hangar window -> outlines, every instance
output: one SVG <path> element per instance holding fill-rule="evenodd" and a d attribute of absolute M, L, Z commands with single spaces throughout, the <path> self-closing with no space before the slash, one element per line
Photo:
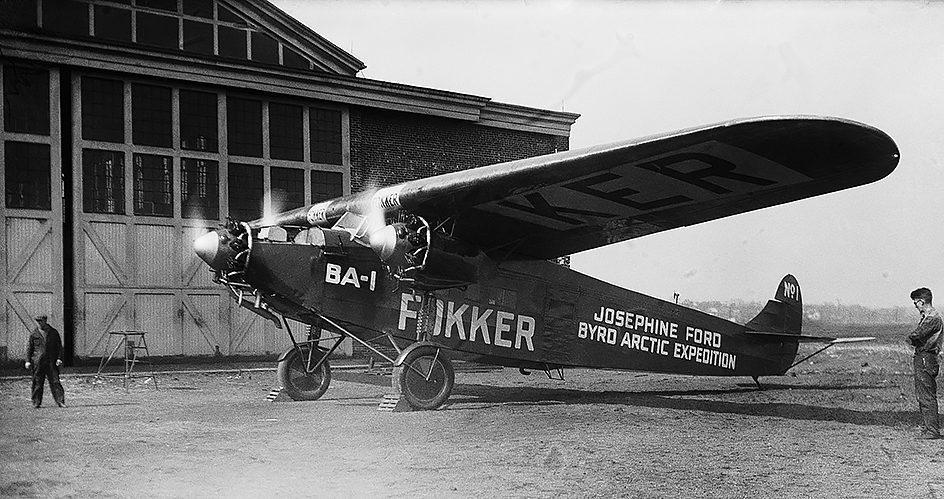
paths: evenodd
<path fill-rule="evenodd" d="M 179 95 L 180 127 L 181 149 L 218 152 L 218 119 L 217 94 L 185 90 L 180 90 Z"/>
<path fill-rule="evenodd" d="M 269 103 L 269 124 L 270 154 L 271 158 L 299 161 L 304 159 L 302 107 L 292 105 L 276 103 Z"/>
<path fill-rule="evenodd" d="M 183 14 L 200 17 L 209 19 L 213 19 L 213 0 L 183 0 Z"/>
<path fill-rule="evenodd" d="M 134 215 L 168 216 L 173 216 L 172 185 L 173 181 L 172 157 L 154 155 L 134 154 Z"/>
<path fill-rule="evenodd" d="M 172 139 L 171 92 L 170 88 L 140 84 L 132 84 L 132 140 L 134 144 L 162 147 L 172 147 Z"/>
<path fill-rule="evenodd" d="M 341 112 L 336 110 L 311 108 L 309 118 L 311 161 L 317 163 L 341 165 L 342 159 Z"/>
<path fill-rule="evenodd" d="M 230 163 L 228 177 L 229 191 L 228 195 L 229 209 L 229 216 L 244 221 L 254 220 L 262 216 L 264 195 L 263 166 L 257 165 Z"/>
<path fill-rule="evenodd" d="M 136 0 L 135 4 L 139 7 L 147 7 L 147 8 L 163 10 L 173 12 L 177 12 L 177 0 Z"/>
<path fill-rule="evenodd" d="M 257 157 L 262 157 L 262 101 L 229 97 L 227 101 L 227 117 L 228 151 L 230 155 Z"/>
<path fill-rule="evenodd" d="M 131 14 L 130 10 L 103 5 L 94 5 L 94 28 L 96 37 L 117 41 L 132 42 Z"/>
<path fill-rule="evenodd" d="M 124 191 L 124 152 L 112 151 L 85 149 L 83 153 L 82 165 L 83 169 L 83 212 L 90 213 L 125 214 Z"/>
<path fill-rule="evenodd" d="M 5 163 L 4 168 L 5 178 L 5 208 L 14 208 L 40 210 L 51 210 L 50 146 L 46 144 L 8 141 L 4 145 Z"/>
<path fill-rule="evenodd" d="M 251 34 L 251 51 L 253 61 L 268 64 L 279 64 L 279 42 L 264 32 L 253 31 Z"/>
<path fill-rule="evenodd" d="M 182 218 L 215 220 L 219 218 L 219 182 L 218 165 L 216 161 L 182 158 L 181 163 L 181 196 Z"/>
<path fill-rule="evenodd" d="M 123 108 L 124 104 L 123 85 L 121 81 L 86 77 L 82 77 L 81 92 L 82 118 L 82 137 L 86 140 L 94 140 L 120 143 L 124 142 L 124 129 Z"/>
<path fill-rule="evenodd" d="M 295 168 L 290 168 L 272 167 L 270 173 L 270 190 L 272 198 L 272 208 L 274 212 L 280 212 L 299 207 L 305 205 L 304 178 L 304 170 Z"/>
<path fill-rule="evenodd" d="M 136 41 L 143 44 L 160 47 L 174 49 L 179 48 L 179 21 L 177 17 L 161 15 L 138 11 L 136 14 Z M 176 0 L 174 4 L 176 7 Z"/>
<path fill-rule="evenodd" d="M 218 33 L 219 55 L 225 57 L 240 59 L 247 59 L 247 31 L 242 29 L 228 27 L 220 25 L 218 28 Z"/>
<path fill-rule="evenodd" d="M 343 195 L 343 175 L 338 172 L 331 172 L 311 170 L 311 181 L 312 203 L 333 199 Z"/>
<path fill-rule="evenodd" d="M 213 26 L 212 24 L 185 19 L 183 22 L 183 49 L 186 51 L 210 55 L 214 54 L 213 33 Z"/>
<path fill-rule="evenodd" d="M 284 66 L 302 69 L 310 69 L 310 62 L 306 58 L 296 51 L 288 47 L 283 45 L 283 64 Z"/>
<path fill-rule="evenodd" d="M 87 36 L 89 23 L 89 4 L 87 3 L 69 0 L 45 0 L 42 4 L 42 10 L 43 28 L 51 31 L 68 34 Z"/>
<path fill-rule="evenodd" d="M 50 131 L 49 82 L 49 72 L 45 70 L 39 70 L 19 67 L 12 65 L 5 65 L 3 69 L 3 106 L 4 128 L 6 132 L 35 134 L 48 136 Z"/>

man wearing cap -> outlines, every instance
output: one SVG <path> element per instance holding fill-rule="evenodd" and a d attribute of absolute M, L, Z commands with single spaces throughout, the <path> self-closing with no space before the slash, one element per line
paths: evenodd
<path fill-rule="evenodd" d="M 32 401 L 35 408 L 40 408 L 42 401 L 45 379 L 48 378 L 51 392 L 59 407 L 65 407 L 64 391 L 59 375 L 59 368 L 62 364 L 62 344 L 59 332 L 47 323 L 47 316 L 41 315 L 34 318 L 39 326 L 34 329 L 29 338 L 25 367 L 32 370 Z"/>
<path fill-rule="evenodd" d="M 941 437 L 940 432 L 937 395 L 937 386 L 936 379 L 940 370 L 938 356 L 940 352 L 944 326 L 941 317 L 932 305 L 932 294 L 928 288 L 918 288 L 910 294 L 916 308 L 922 317 L 915 330 L 908 336 L 909 343 L 915 347 L 915 351 L 913 360 L 915 387 L 916 396 L 922 418 L 922 431 L 918 439 L 937 439 Z"/>

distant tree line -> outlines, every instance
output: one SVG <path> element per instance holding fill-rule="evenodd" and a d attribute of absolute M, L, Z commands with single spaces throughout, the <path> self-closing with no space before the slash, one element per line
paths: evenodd
<path fill-rule="evenodd" d="M 855 324 L 870 325 L 893 324 L 908 324 L 916 322 L 918 318 L 917 313 L 913 308 L 903 307 L 871 308 L 856 304 L 845 304 L 844 303 L 804 304 L 804 317 L 806 321 L 818 323 L 824 325 L 840 325 Z M 746 302 L 738 300 L 729 302 L 715 301 L 700 301 L 682 300 L 681 305 L 739 323 L 744 323 L 750 320 L 760 312 L 766 303 L 754 302 Z"/>

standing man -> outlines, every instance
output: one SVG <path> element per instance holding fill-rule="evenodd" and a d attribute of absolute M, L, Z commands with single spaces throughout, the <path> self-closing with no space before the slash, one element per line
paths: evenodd
<path fill-rule="evenodd" d="M 34 408 L 40 408 L 42 401 L 45 379 L 48 378 L 51 392 L 59 407 L 65 407 L 64 391 L 59 376 L 59 368 L 62 364 L 62 344 L 59 332 L 47 323 L 47 315 L 40 315 L 34 318 L 39 326 L 30 335 L 27 352 L 26 368 L 32 370 L 32 400 Z"/>
<path fill-rule="evenodd" d="M 908 337 L 909 343 L 915 347 L 913 362 L 914 369 L 915 391 L 922 418 L 922 432 L 918 439 L 936 439 L 941 437 L 940 432 L 937 395 L 937 387 L 936 378 L 939 373 L 939 363 L 938 354 L 940 353 L 944 324 L 939 314 L 932 306 L 932 292 L 927 288 L 918 288 L 910 294 L 916 308 L 921 315 L 921 320 L 915 329 Z"/>

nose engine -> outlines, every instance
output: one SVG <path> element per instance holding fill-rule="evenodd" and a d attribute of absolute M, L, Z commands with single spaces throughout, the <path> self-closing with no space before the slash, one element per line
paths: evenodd
<path fill-rule="evenodd" d="M 244 225 L 234 222 L 229 222 L 226 226 L 201 236 L 194 241 L 194 249 L 197 255 L 213 269 L 219 271 L 236 270 L 244 268 L 251 244 L 248 230 Z"/>

